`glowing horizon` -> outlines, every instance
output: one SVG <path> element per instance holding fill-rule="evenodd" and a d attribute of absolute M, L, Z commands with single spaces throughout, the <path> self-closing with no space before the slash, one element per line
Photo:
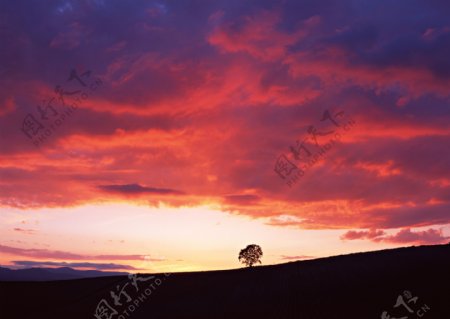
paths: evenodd
<path fill-rule="evenodd" d="M 206 206 L 188 208 L 152 207 L 140 206 L 124 203 L 97 204 L 70 208 L 55 208 L 26 211 L 11 208 L 4 211 L 1 217 L 0 253 L 0 265 L 11 268 L 54 267 L 65 265 L 52 265 L 48 262 L 61 263 L 69 263 L 65 266 L 80 269 L 101 269 L 105 271 L 150 272 L 170 272 L 229 269 L 242 267 L 236 258 L 240 249 L 251 243 L 259 244 L 263 249 L 263 265 L 274 264 L 295 260 L 320 258 L 333 255 L 398 247 L 398 243 L 368 244 L 355 241 L 336 241 L 337 237 L 345 235 L 348 230 L 306 230 L 293 227 L 270 226 L 270 218 L 253 219 L 228 213 Z M 103 264 L 114 263 L 114 269 L 89 266 L 72 266 L 80 263 Z M 37 263 L 15 263 L 11 261 L 31 260 Z M 33 240 L 34 244 L 22 241 L 28 237 Z M 8 248 L 17 250 L 8 253 Z"/>

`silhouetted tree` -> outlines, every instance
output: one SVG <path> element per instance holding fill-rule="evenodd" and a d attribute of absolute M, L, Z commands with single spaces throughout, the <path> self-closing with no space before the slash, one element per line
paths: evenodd
<path fill-rule="evenodd" d="M 245 248 L 241 250 L 238 257 L 239 261 L 250 267 L 254 266 L 252 265 L 259 262 L 261 265 L 261 260 L 260 260 L 263 255 L 262 248 L 258 245 L 252 244 L 250 245 L 249 245 Z"/>

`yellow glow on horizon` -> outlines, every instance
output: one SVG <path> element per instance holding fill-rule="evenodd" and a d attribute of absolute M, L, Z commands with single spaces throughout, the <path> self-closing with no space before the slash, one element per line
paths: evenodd
<path fill-rule="evenodd" d="M 304 256 L 321 257 L 346 253 L 381 249 L 401 246 L 389 244 L 364 241 L 341 241 L 339 238 L 346 230 L 308 230 L 291 227 L 267 226 L 268 219 L 254 219 L 224 212 L 214 206 L 184 207 L 175 208 L 162 205 L 155 207 L 122 203 L 106 203 L 67 208 L 44 208 L 31 211 L 8 208 L 3 208 L 0 217 L 0 245 L 14 247 L 20 249 L 38 249 L 67 252 L 88 257 L 83 260 L 74 258 L 58 259 L 45 257 L 41 258 L 0 253 L 0 265 L 7 265 L 16 260 L 32 260 L 39 261 L 109 263 L 124 264 L 137 268 L 136 272 L 170 272 L 227 269 L 242 267 L 237 258 L 239 251 L 249 244 L 259 244 L 265 253 L 262 259 L 264 265 L 288 262 L 280 256 Z M 146 256 L 139 260 L 99 259 L 89 257 L 98 255 L 135 255 Z M 33 231 L 29 233 L 14 231 L 14 227 Z"/>

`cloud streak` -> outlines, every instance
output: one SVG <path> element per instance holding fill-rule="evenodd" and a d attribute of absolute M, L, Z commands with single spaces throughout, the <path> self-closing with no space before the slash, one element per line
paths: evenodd
<path fill-rule="evenodd" d="M 36 233 L 36 230 L 30 229 L 16 228 L 12 229 L 16 232 L 22 233 L 25 234 L 32 235 Z"/>
<path fill-rule="evenodd" d="M 20 266 L 25 268 L 32 267 L 41 267 L 39 268 L 46 267 L 68 267 L 77 269 L 80 268 L 86 268 L 98 270 L 102 271 L 103 270 L 138 270 L 138 269 L 128 265 L 109 263 L 92 263 L 86 262 L 82 263 L 64 262 L 39 261 L 11 261 L 16 266 Z"/>
<path fill-rule="evenodd" d="M 148 187 L 142 186 L 138 184 L 126 184 L 124 185 L 99 185 L 98 188 L 104 191 L 113 193 L 128 194 L 175 194 L 179 195 L 184 193 L 183 192 L 171 189 Z"/>
<path fill-rule="evenodd" d="M 82 255 L 74 253 L 62 251 L 56 251 L 44 249 L 29 249 L 13 247 L 12 246 L 0 245 L 0 252 L 6 254 L 10 254 L 16 256 L 32 257 L 33 258 L 42 259 L 47 258 L 63 260 L 110 260 L 149 261 L 163 261 L 159 258 L 153 258 L 148 255 Z"/>
<path fill-rule="evenodd" d="M 302 255 L 293 256 L 281 255 L 280 258 L 282 260 L 289 260 L 287 261 L 298 260 L 311 259 L 315 258 L 314 256 Z"/>

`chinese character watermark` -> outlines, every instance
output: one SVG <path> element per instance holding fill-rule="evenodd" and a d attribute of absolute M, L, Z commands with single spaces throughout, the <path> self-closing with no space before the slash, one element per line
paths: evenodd
<path fill-rule="evenodd" d="M 427 312 L 431 310 L 427 304 L 418 303 L 418 296 L 413 296 L 411 292 L 406 289 L 402 294 L 398 295 L 396 302 L 393 306 L 393 308 L 399 308 L 397 312 L 398 312 L 401 317 L 393 316 L 389 313 L 387 311 L 383 311 L 380 318 L 383 319 L 402 319 L 417 318 L 421 318 L 425 316 Z"/>
<path fill-rule="evenodd" d="M 305 172 L 316 164 L 320 158 L 324 156 L 342 137 L 345 133 L 352 129 L 355 124 L 353 119 L 346 119 L 344 111 L 333 112 L 325 110 L 319 122 L 315 125 L 310 125 L 307 129 L 308 136 L 302 139 L 296 140 L 295 144 L 290 146 L 288 155 L 282 154 L 277 158 L 274 168 L 274 170 L 280 177 L 290 187 L 302 177 L 304 176 Z"/>
<path fill-rule="evenodd" d="M 133 274 L 128 275 L 129 281 L 122 285 L 117 285 L 114 289 L 110 291 L 110 298 L 108 299 L 104 298 L 98 303 L 93 316 L 97 319 L 111 319 L 115 318 L 120 319 L 128 318 L 147 298 L 151 296 L 152 292 L 155 291 L 170 274 L 171 273 L 164 273 L 164 277 L 161 279 L 153 275 L 144 277 Z"/>
<path fill-rule="evenodd" d="M 57 84 L 54 89 L 55 95 L 44 100 L 36 106 L 36 112 L 27 114 L 23 120 L 21 130 L 25 135 L 37 147 L 44 143 L 62 124 L 68 117 L 72 116 L 73 112 L 78 109 L 79 105 L 88 99 L 88 98 L 97 88 L 103 84 L 101 78 L 91 78 L 92 72 L 89 70 L 79 74 L 74 68 L 70 73 L 64 85 Z"/>

